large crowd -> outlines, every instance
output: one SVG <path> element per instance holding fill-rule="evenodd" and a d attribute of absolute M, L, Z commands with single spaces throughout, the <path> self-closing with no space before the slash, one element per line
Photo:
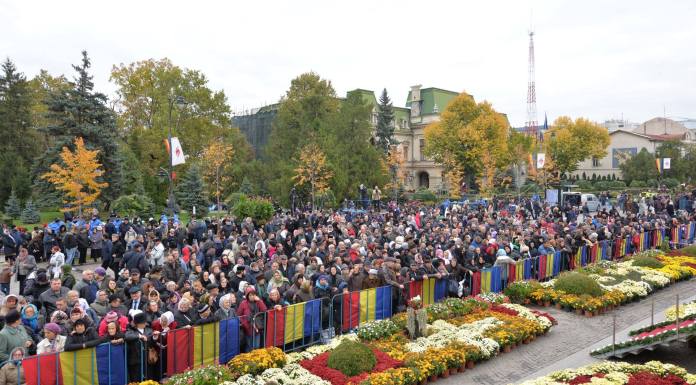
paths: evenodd
<path fill-rule="evenodd" d="M 565 267 L 577 247 L 626 237 L 634 243 L 636 235 L 646 230 L 667 229 L 694 219 L 694 192 L 675 195 L 663 194 L 641 198 L 619 196 L 618 205 L 610 206 L 607 198 L 599 211 L 591 213 L 582 206 L 551 206 L 537 200 L 496 198 L 486 202 L 445 202 L 436 206 L 423 206 L 416 203 L 380 205 L 364 201 L 361 209 L 279 211 L 263 225 L 246 218 L 191 219 L 188 224 L 164 215 L 158 219 L 126 218 L 118 215 L 60 218 L 34 230 L 4 226 L 1 243 L 5 261 L 0 269 L 1 306 L 0 357 L 0 381 L 16 384 L 21 373 L 16 362 L 29 355 L 77 350 L 107 342 L 126 345 L 130 381 L 161 378 L 166 352 L 166 334 L 171 330 L 239 317 L 243 336 L 243 351 L 262 346 L 264 323 L 256 315 L 271 309 L 321 298 L 324 327 L 330 327 L 332 302 L 338 294 L 391 285 L 393 311 L 403 309 L 409 282 L 433 277 L 447 280 L 449 296 L 467 295 L 471 274 L 484 268 L 561 250 Z M 72 266 L 86 264 L 89 258 L 100 265 L 94 269 L 82 268 L 78 275 Z M 148 357 L 145 371 L 141 370 L 141 357 Z"/>

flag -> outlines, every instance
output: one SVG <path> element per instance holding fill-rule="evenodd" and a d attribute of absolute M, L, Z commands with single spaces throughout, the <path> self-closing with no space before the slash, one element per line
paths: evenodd
<path fill-rule="evenodd" d="M 489 269 L 485 269 L 481 271 L 481 292 L 484 293 L 489 293 L 491 290 L 491 270 Z"/>
<path fill-rule="evenodd" d="M 435 303 L 435 284 L 436 278 L 429 278 L 424 280 L 423 279 L 422 297 L 424 307 Z"/>
<path fill-rule="evenodd" d="M 193 362 L 196 367 L 201 366 L 214 364 L 218 355 L 218 347 L 220 343 L 218 332 L 219 328 L 217 323 L 210 323 L 194 327 L 194 353 Z"/>
<path fill-rule="evenodd" d="M 532 279 L 532 263 L 531 259 L 528 258 L 524 260 L 524 279 L 527 280 Z"/>
<path fill-rule="evenodd" d="M 538 153 L 537 156 L 537 169 L 542 169 L 545 165 L 545 153 Z"/>
<path fill-rule="evenodd" d="M 127 383 L 127 370 L 126 353 L 124 344 L 102 344 L 96 347 L 96 357 L 98 369 L 98 381 L 99 385 L 122 385 Z"/>
<path fill-rule="evenodd" d="M 514 264 L 509 264 L 508 267 L 508 278 L 507 282 L 508 284 L 513 283 L 517 281 L 517 273 L 518 271 L 517 266 L 517 262 Z"/>
<path fill-rule="evenodd" d="M 304 328 L 303 332 L 305 337 L 313 336 L 321 332 L 321 310 L 322 299 L 317 299 L 305 303 L 304 312 Z"/>
<path fill-rule="evenodd" d="M 342 330 L 347 331 L 352 329 L 358 326 L 359 322 L 360 308 L 360 301 L 359 292 L 351 292 L 343 295 L 342 308 Z M 412 296 L 408 298 L 412 298 Z"/>
<path fill-rule="evenodd" d="M 177 137 L 171 137 L 171 152 L 172 166 L 174 166 L 185 163 L 185 156 L 180 142 Z"/>
<path fill-rule="evenodd" d="M 219 339 L 220 343 L 219 354 L 219 364 L 225 364 L 235 356 L 240 353 L 240 347 L 239 332 L 240 326 L 239 319 L 233 318 L 234 319 L 224 320 L 219 323 Z"/>
<path fill-rule="evenodd" d="M 418 280 L 416 281 L 410 281 L 409 284 L 409 294 L 408 298 L 410 299 L 420 295 L 422 299 L 423 287 L 423 282 L 422 280 Z"/>
<path fill-rule="evenodd" d="M 542 280 L 546 277 L 547 257 L 546 255 L 540 255 L 537 260 L 538 260 L 538 274 L 537 279 L 541 281 Z"/>
<path fill-rule="evenodd" d="M 291 305 L 278 309 L 271 310 L 266 313 L 267 315 L 265 335 L 265 346 L 267 347 L 284 345 L 294 343 L 299 340 L 302 343 L 303 338 L 311 336 L 321 331 L 321 299 L 309 301 Z M 351 326 L 353 327 L 357 326 L 357 321 Z M 355 314 L 360 314 L 356 310 Z"/>
<path fill-rule="evenodd" d="M 362 323 L 375 320 L 376 296 L 376 290 L 374 287 L 373 289 L 360 290 L 360 323 Z"/>
<path fill-rule="evenodd" d="M 25 379 L 27 384 L 36 385 L 63 385 L 60 364 L 59 354 L 55 353 L 51 353 L 49 354 L 45 354 L 27 357 L 22 362 L 22 366 L 24 370 Z"/>
<path fill-rule="evenodd" d="M 290 343 L 303 338 L 304 332 L 304 316 L 305 314 L 304 309 L 305 303 L 298 303 L 282 308 L 285 312 L 284 337 L 284 344 Z"/>
<path fill-rule="evenodd" d="M 98 373 L 95 348 L 88 348 L 79 350 L 60 353 L 59 357 L 60 361 L 60 367 L 64 384 L 83 385 L 92 385 L 98 383 Z"/>
<path fill-rule="evenodd" d="M 392 314 L 392 307 L 391 303 L 392 299 L 392 286 L 384 286 L 376 289 L 376 295 L 375 318 L 378 320 L 390 318 Z"/>
<path fill-rule="evenodd" d="M 271 309 L 265 313 L 266 315 L 265 342 L 265 347 L 281 346 L 284 345 L 285 331 L 285 309 Z"/>
<path fill-rule="evenodd" d="M 472 281 L 471 296 L 475 296 L 481 293 L 482 286 L 481 277 L 481 271 L 477 271 L 473 273 L 472 277 Z"/>
<path fill-rule="evenodd" d="M 664 170 L 667 170 L 671 168 L 671 158 L 663 158 L 663 160 L 662 165 Z"/>
<path fill-rule="evenodd" d="M 502 290 L 501 277 L 501 267 L 499 266 L 494 266 L 491 270 L 491 275 L 490 273 L 491 278 L 490 287 L 491 292 L 497 293 L 501 291 Z"/>
<path fill-rule="evenodd" d="M 193 367 L 193 337 L 194 339 L 193 330 L 184 328 L 170 331 L 167 334 L 167 372 L 168 376 L 184 372 Z"/>

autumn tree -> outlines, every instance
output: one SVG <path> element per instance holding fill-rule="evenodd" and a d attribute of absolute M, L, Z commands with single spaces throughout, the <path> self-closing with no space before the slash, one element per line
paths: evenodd
<path fill-rule="evenodd" d="M 577 118 L 574 122 L 570 117 L 562 116 L 555 120 L 551 128 L 545 133 L 543 146 L 551 171 L 557 175 L 569 174 L 577 169 L 579 162 L 590 157 L 603 158 L 606 154 L 606 150 L 610 143 L 610 138 L 607 129 L 585 118 Z"/>
<path fill-rule="evenodd" d="M 488 102 L 476 103 L 471 95 L 462 93 L 451 102 L 442 114 L 440 121 L 431 124 L 425 128 L 425 138 L 426 142 L 425 153 L 439 163 L 444 164 L 448 170 L 457 169 L 459 174 L 470 175 L 476 177 L 481 190 L 486 193 L 490 193 L 496 182 L 512 163 L 513 159 L 508 140 L 511 134 L 511 130 L 506 118 L 501 114 L 495 111 Z"/>
<path fill-rule="evenodd" d="M 314 207 L 316 195 L 325 193 L 329 188 L 329 184 L 333 174 L 331 170 L 327 165 L 325 154 L 317 144 L 311 143 L 304 146 L 301 150 L 299 159 L 295 170 L 295 174 L 293 178 L 295 185 L 300 187 L 309 185 L 311 194 L 312 208 Z"/>
<path fill-rule="evenodd" d="M 98 150 L 87 150 L 83 138 L 79 137 L 74 141 L 75 149 L 74 153 L 67 147 L 63 147 L 60 157 L 63 164 L 51 164 L 50 171 L 40 176 L 53 184 L 57 190 L 62 191 L 65 205 L 63 211 L 77 212 L 78 215 L 82 215 L 82 208 L 94 204 L 103 189 L 107 187 L 108 183 L 99 181 L 104 173 L 98 160 Z"/>
<path fill-rule="evenodd" d="M 227 182 L 223 168 L 228 164 L 234 153 L 234 149 L 231 144 L 216 140 L 203 149 L 202 157 L 203 173 L 208 184 L 209 185 L 215 185 L 215 194 L 218 210 L 220 210 L 220 205 L 221 183 Z"/>

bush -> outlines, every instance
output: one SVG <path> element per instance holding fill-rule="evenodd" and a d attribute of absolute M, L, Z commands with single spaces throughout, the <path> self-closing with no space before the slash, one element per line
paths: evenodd
<path fill-rule="evenodd" d="M 602 295 L 603 291 L 599 284 L 593 279 L 586 275 L 575 272 L 561 274 L 554 283 L 554 290 L 563 291 L 568 294 L 574 294 L 579 295 L 586 294 L 594 297 L 598 297 Z"/>
<path fill-rule="evenodd" d="M 424 202 L 435 202 L 437 201 L 437 197 L 433 192 L 428 189 L 420 189 L 414 193 L 412 199 Z"/>
<path fill-rule="evenodd" d="M 617 189 L 617 190 L 626 188 L 626 183 L 623 181 L 618 180 L 614 180 L 610 183 L 611 189 Z"/>
<path fill-rule="evenodd" d="M 684 255 L 694 257 L 696 257 L 696 245 L 692 245 L 678 250 L 679 255 Z M 666 240 L 663 244 L 667 243 L 667 247 L 669 247 L 668 243 Z"/>
<path fill-rule="evenodd" d="M 122 195 L 112 203 L 112 210 L 124 216 L 128 216 L 133 217 L 133 216 L 150 217 L 154 216 L 155 207 L 152 201 L 148 196 L 139 194 Z"/>
<path fill-rule="evenodd" d="M 375 366 L 377 362 L 374 352 L 366 345 L 358 342 L 346 340 L 342 342 L 329 354 L 328 367 L 341 371 L 346 376 L 351 377 L 363 373 L 371 371 Z"/>
<path fill-rule="evenodd" d="M 245 198 L 238 201 L 232 209 L 233 214 L 240 219 L 250 217 L 255 221 L 262 223 L 264 223 L 273 216 L 274 210 L 272 203 L 268 200 L 257 198 L 249 199 Z"/>
<path fill-rule="evenodd" d="M 611 187 L 611 183 L 610 181 L 602 180 L 603 181 L 596 182 L 595 185 L 594 184 L 596 190 L 603 190 L 601 191 L 609 190 Z"/>
<path fill-rule="evenodd" d="M 653 257 L 644 256 L 633 257 L 632 262 L 633 266 L 653 268 L 658 269 L 664 266 L 662 262 Z"/>
<path fill-rule="evenodd" d="M 679 180 L 678 180 L 674 178 L 665 178 L 662 183 L 667 187 L 670 188 L 676 188 L 680 184 Z"/>
<path fill-rule="evenodd" d="M 594 189 L 593 188 L 593 186 L 591 182 L 586 180 L 581 180 L 583 181 L 579 181 L 578 184 L 579 189 L 585 191 Z"/>
<path fill-rule="evenodd" d="M 532 281 L 529 282 L 525 281 L 517 282 L 511 284 L 504 290 L 504 294 L 510 298 L 510 301 L 517 303 L 522 303 L 534 291 L 542 287 L 538 282 Z"/>
<path fill-rule="evenodd" d="M 248 200 L 247 195 L 241 192 L 234 192 L 229 195 L 225 200 L 225 202 L 228 206 L 229 207 L 233 207 L 240 201 L 244 200 Z"/>
<path fill-rule="evenodd" d="M 635 188 L 643 188 L 647 187 L 646 181 L 634 180 L 630 182 L 630 187 Z"/>

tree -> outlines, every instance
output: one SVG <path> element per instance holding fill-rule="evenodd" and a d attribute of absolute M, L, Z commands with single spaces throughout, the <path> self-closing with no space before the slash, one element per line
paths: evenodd
<path fill-rule="evenodd" d="M 251 195 L 253 192 L 253 187 L 251 183 L 247 177 L 245 176 L 242 181 L 239 188 L 238 192 L 247 195 Z"/>
<path fill-rule="evenodd" d="M 214 141 L 204 148 L 202 155 L 203 174 L 207 179 L 208 185 L 213 184 L 215 187 L 215 193 L 217 208 L 220 211 L 220 197 L 221 191 L 220 187 L 222 175 L 221 174 L 222 169 L 229 161 L 233 157 L 234 149 L 230 144 L 219 141 Z"/>
<path fill-rule="evenodd" d="M 12 190 L 11 194 L 8 199 L 5 203 L 5 214 L 9 216 L 10 218 L 15 219 L 19 218 L 21 214 L 22 209 L 21 208 L 21 204 L 19 200 L 16 195 L 14 190 Z"/>
<path fill-rule="evenodd" d="M 311 190 L 312 207 L 314 207 L 316 194 L 321 194 L 325 192 L 329 189 L 329 183 L 332 177 L 332 172 L 327 166 L 326 161 L 326 157 L 320 147 L 317 144 L 311 143 L 302 148 L 293 179 L 296 185 L 301 187 L 308 184 Z"/>
<path fill-rule="evenodd" d="M 394 132 L 394 114 L 391 101 L 385 88 L 382 93 L 379 100 L 377 125 L 375 134 L 377 139 L 376 145 L 385 155 L 388 154 L 390 145 L 395 145 L 393 136 Z"/>
<path fill-rule="evenodd" d="M 35 152 L 36 132 L 33 128 L 31 112 L 32 97 L 28 82 L 24 74 L 18 71 L 12 61 L 8 58 L 1 64 L 0 75 L 0 173 L 6 183 L 0 184 L 0 204 L 5 202 L 13 191 L 19 198 L 27 198 L 30 192 L 29 185 L 30 178 L 26 177 Z"/>
<path fill-rule="evenodd" d="M 293 174 L 294 165 L 288 159 L 298 159 L 301 147 L 306 143 L 316 143 L 320 137 L 326 137 L 326 131 L 331 119 L 338 111 L 339 103 L 330 81 L 321 78 L 317 74 L 310 72 L 301 75 L 291 81 L 290 87 L 286 94 L 281 100 L 267 146 L 264 152 L 268 158 L 264 166 L 269 191 L 273 196 L 282 197 L 283 202 L 287 202 L 287 193 L 293 184 L 293 180 L 287 176 Z"/>
<path fill-rule="evenodd" d="M 562 116 L 556 119 L 551 129 L 544 134 L 544 149 L 546 153 L 550 171 L 554 173 L 567 174 L 577 170 L 578 164 L 583 160 L 592 157 L 603 158 L 606 154 L 606 150 L 610 142 L 610 138 L 607 129 L 584 118 L 578 118 L 574 121 L 568 117 Z"/>
<path fill-rule="evenodd" d="M 57 163 L 62 148 L 70 146 L 74 138 L 80 137 L 88 147 L 98 151 L 98 161 L 103 167 L 103 178 L 106 185 L 102 195 L 108 209 L 109 203 L 119 195 L 123 187 L 122 180 L 122 168 L 120 163 L 115 113 L 106 105 L 107 99 L 105 95 L 94 91 L 94 85 L 89 71 L 91 63 L 86 51 L 82 51 L 82 59 L 80 65 L 72 65 L 77 74 L 70 89 L 66 91 L 59 89 L 49 95 L 47 102 L 47 114 L 46 121 L 49 125 L 38 128 L 40 132 L 51 137 L 51 146 L 40 158 L 34 169 L 34 174 L 38 176 L 45 174 L 49 169 L 50 165 Z M 38 196 L 51 193 L 46 185 L 38 184 Z"/>
<path fill-rule="evenodd" d="M 442 114 L 440 121 L 428 125 L 425 130 L 425 138 L 426 142 L 425 153 L 439 163 L 443 164 L 447 170 L 456 169 L 459 174 L 477 177 L 481 188 L 488 193 L 505 170 L 510 166 L 513 160 L 511 151 L 522 148 L 511 148 L 509 139 L 511 134 L 510 127 L 505 117 L 494 110 L 488 102 L 476 103 L 470 95 L 462 93 L 451 102 Z"/>
<path fill-rule="evenodd" d="M 645 182 L 651 179 L 657 178 L 658 174 L 656 167 L 654 155 L 648 152 L 644 147 L 643 149 L 635 155 L 623 157 L 619 159 L 620 163 L 619 167 L 621 171 L 623 180 L 629 185 L 631 185 L 633 181 L 640 181 Z"/>
<path fill-rule="evenodd" d="M 206 212 L 209 202 L 206 196 L 206 188 L 201 173 L 199 164 L 192 164 L 189 168 L 180 182 L 177 187 L 177 197 L 180 207 L 192 213 L 195 206 L 197 214 L 202 214 Z"/>
<path fill-rule="evenodd" d="M 22 223 L 29 224 L 36 224 L 40 222 L 40 214 L 34 205 L 33 201 L 29 198 L 26 203 L 25 207 L 21 214 L 20 219 Z"/>
<path fill-rule="evenodd" d="M 77 136 L 74 143 L 75 147 L 74 153 L 67 147 L 63 147 L 60 156 L 64 165 L 52 164 L 49 171 L 40 177 L 52 183 L 56 189 L 63 192 L 65 206 L 62 211 L 76 212 L 81 216 L 83 207 L 93 204 L 100 195 L 103 189 L 108 187 L 108 183 L 99 181 L 104 173 L 98 160 L 99 150 L 88 150 L 82 138 Z"/>

